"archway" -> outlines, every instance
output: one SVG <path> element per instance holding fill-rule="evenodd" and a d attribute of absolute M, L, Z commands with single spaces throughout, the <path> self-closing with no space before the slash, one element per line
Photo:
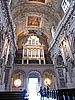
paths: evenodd
<path fill-rule="evenodd" d="M 39 72 L 35 71 L 31 71 L 28 75 L 28 86 L 29 96 L 29 100 L 35 100 L 36 97 L 36 100 L 40 100 L 40 96 L 38 96 L 38 92 L 40 88 L 41 80 L 41 76 Z"/>
<path fill-rule="evenodd" d="M 26 79 L 25 81 L 26 73 L 24 71 L 20 70 L 14 70 L 14 72 L 12 74 L 12 81 L 11 79 L 12 86 L 12 91 L 21 91 L 25 89 L 25 85 Z"/>
<path fill-rule="evenodd" d="M 60 66 L 62 65 L 63 67 L 64 61 L 63 63 L 63 59 L 61 55 L 58 55 L 57 58 L 56 63 L 59 67 Z"/>

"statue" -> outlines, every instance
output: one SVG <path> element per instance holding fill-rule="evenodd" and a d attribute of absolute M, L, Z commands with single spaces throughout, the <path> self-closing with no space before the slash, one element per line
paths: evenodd
<path fill-rule="evenodd" d="M 52 37 L 53 39 L 55 34 L 55 29 L 54 24 L 51 29 Z"/>

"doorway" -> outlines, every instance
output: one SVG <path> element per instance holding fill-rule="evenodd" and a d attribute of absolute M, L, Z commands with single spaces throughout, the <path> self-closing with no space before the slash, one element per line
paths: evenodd
<path fill-rule="evenodd" d="M 38 92 L 40 88 L 40 77 L 38 72 L 34 71 L 33 71 L 29 73 L 28 84 L 29 98 L 29 100 L 36 100 L 34 99 L 39 100 L 40 100 L 40 95 L 38 95 Z"/>
<path fill-rule="evenodd" d="M 28 84 L 29 92 L 29 100 L 36 100 L 34 99 L 39 100 L 40 100 L 40 96 L 38 94 L 39 89 L 38 82 L 38 78 L 29 78 L 29 86 Z"/>

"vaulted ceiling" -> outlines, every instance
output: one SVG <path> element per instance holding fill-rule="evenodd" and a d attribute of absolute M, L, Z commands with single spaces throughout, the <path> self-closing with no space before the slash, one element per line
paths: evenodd
<path fill-rule="evenodd" d="M 11 3 L 11 8 L 13 16 L 13 19 L 15 24 L 17 39 L 17 41 L 22 41 L 22 42 L 24 41 L 25 42 L 30 35 L 33 34 L 37 35 L 40 39 L 40 42 L 44 43 L 48 48 L 48 46 L 51 40 L 51 27 L 54 25 L 56 28 L 63 15 L 62 9 L 61 8 L 61 4 L 62 0 L 12 0 Z"/>

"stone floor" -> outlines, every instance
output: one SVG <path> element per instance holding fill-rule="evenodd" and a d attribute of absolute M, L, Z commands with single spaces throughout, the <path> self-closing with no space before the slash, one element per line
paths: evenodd
<path fill-rule="evenodd" d="M 28 98 L 30 99 L 27 100 L 35 100 L 36 97 L 36 100 L 57 100 L 55 99 L 44 97 L 41 98 L 40 94 L 39 97 L 37 94 L 36 96 L 32 95 L 31 97 L 31 94 Z"/>

